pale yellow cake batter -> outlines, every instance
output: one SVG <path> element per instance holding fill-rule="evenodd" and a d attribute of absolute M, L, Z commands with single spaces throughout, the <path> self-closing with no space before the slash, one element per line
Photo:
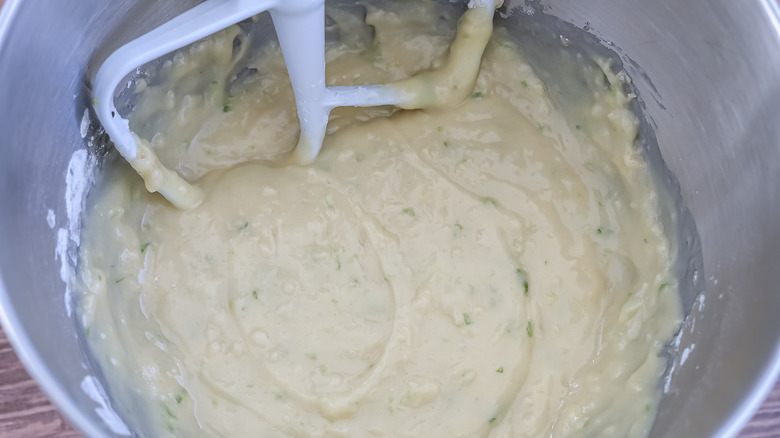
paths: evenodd
<path fill-rule="evenodd" d="M 229 29 L 177 56 L 137 88 L 140 100 L 131 118 L 135 131 L 148 138 L 161 161 L 204 190 L 205 200 L 193 210 L 179 210 L 157 194 L 148 194 L 139 176 L 121 162 L 107 172 L 87 214 L 81 253 L 82 294 L 80 312 L 88 340 L 109 381 L 115 409 L 136 429 L 151 436 L 294 437 L 641 437 L 647 434 L 660 398 L 659 380 L 667 364 L 660 351 L 678 327 L 681 312 L 669 243 L 659 219 L 657 193 L 645 161 L 636 146 L 637 124 L 617 76 L 593 69 L 592 92 L 564 114 L 551 104 L 544 86 L 501 30 L 493 33 L 473 95 L 462 105 L 444 111 L 402 111 L 394 108 L 336 109 L 321 155 L 311 167 L 285 164 L 298 132 L 292 95 L 278 48 L 272 44 L 261 51 L 231 50 L 238 29 Z M 429 2 L 402 2 L 391 11 L 369 7 L 366 21 L 375 27 L 375 40 L 368 45 L 342 35 L 341 43 L 329 45 L 329 84 L 389 83 L 430 68 L 443 60 L 454 30 L 441 24 L 461 13 Z M 356 36 L 364 25 L 349 14 L 330 13 Z M 241 64 L 258 71 L 229 84 Z"/>

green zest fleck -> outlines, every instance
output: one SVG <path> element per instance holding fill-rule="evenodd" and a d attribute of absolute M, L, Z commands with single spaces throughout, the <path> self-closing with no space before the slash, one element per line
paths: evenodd
<path fill-rule="evenodd" d="M 145 253 L 150 244 L 150 242 L 148 242 L 141 245 L 140 249 L 141 253 Z"/>
<path fill-rule="evenodd" d="M 175 397 L 175 400 L 177 404 L 181 404 L 182 400 L 183 400 L 182 396 L 177 394 Z"/>
<path fill-rule="evenodd" d="M 247 221 L 243 221 L 245 222 L 240 223 L 238 227 L 238 230 L 243 230 L 249 227 L 249 222 Z"/>
<path fill-rule="evenodd" d="M 659 292 L 664 290 L 667 286 L 668 288 L 668 283 L 666 282 L 664 282 L 660 284 L 658 290 Z"/>
<path fill-rule="evenodd" d="M 524 81 L 521 81 L 522 86 L 526 88 L 528 87 L 528 84 L 526 80 L 522 80 Z"/>
<path fill-rule="evenodd" d="M 223 112 L 226 113 L 230 112 L 232 109 L 230 105 L 226 105 L 224 106 L 223 107 Z"/>
<path fill-rule="evenodd" d="M 473 321 L 468 313 L 464 313 L 463 316 L 463 318 L 465 325 L 471 325 Z"/>
<path fill-rule="evenodd" d="M 597 234 L 601 235 L 602 233 L 603 235 L 603 231 L 602 228 L 598 227 L 600 228 L 597 228 Z"/>
<path fill-rule="evenodd" d="M 479 98 L 483 97 L 483 93 L 478 91 L 472 94 L 472 98 Z"/>
<path fill-rule="evenodd" d="M 481 200 L 484 203 L 482 204 L 489 205 L 494 206 L 494 207 L 499 205 L 498 201 L 494 198 L 490 197 L 482 197 Z"/>
<path fill-rule="evenodd" d="M 523 270 L 517 267 L 516 272 L 517 276 L 521 283 L 523 288 L 524 293 L 525 297 L 529 295 L 529 287 L 528 274 Z"/>
<path fill-rule="evenodd" d="M 581 125 L 577 124 L 576 126 L 575 124 L 575 128 L 578 130 L 581 130 L 582 129 Z"/>
<path fill-rule="evenodd" d="M 119 284 L 121 282 L 126 278 L 124 277 L 118 279 L 114 282 L 117 284 Z"/>
<path fill-rule="evenodd" d="M 526 332 L 529 338 L 532 338 L 534 333 L 534 330 L 532 322 L 529 320 L 526 327 Z"/>
<path fill-rule="evenodd" d="M 648 243 L 647 238 L 644 238 L 643 240 L 646 245 Z"/>
<path fill-rule="evenodd" d="M 453 227 L 453 231 L 452 233 L 454 237 L 460 236 L 462 234 L 463 230 L 464 229 L 462 225 L 458 223 L 455 223 Z"/>
<path fill-rule="evenodd" d="M 494 423 L 496 421 L 496 417 L 494 417 L 489 420 L 490 423 Z"/>
<path fill-rule="evenodd" d="M 503 373 L 504 371 L 503 367 L 499 367 L 496 371 L 498 373 Z"/>
<path fill-rule="evenodd" d="M 413 208 L 409 207 L 402 209 L 402 213 L 406 214 L 412 217 L 415 217 L 416 215 L 415 211 Z"/>
<path fill-rule="evenodd" d="M 451 145 L 448 141 L 444 141 L 443 144 L 444 147 L 450 147 Z"/>
<path fill-rule="evenodd" d="M 163 405 L 164 410 L 167 415 L 172 418 L 175 419 L 177 418 L 166 405 Z"/>
<path fill-rule="evenodd" d="M 254 299 L 258 299 L 258 292 L 257 290 L 253 290 L 252 293 L 252 295 Z"/>

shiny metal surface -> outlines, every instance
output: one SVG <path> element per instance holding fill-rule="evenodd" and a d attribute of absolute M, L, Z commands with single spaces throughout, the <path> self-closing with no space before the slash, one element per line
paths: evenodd
<path fill-rule="evenodd" d="M 616 50 L 633 80 L 666 165 L 676 176 L 682 200 L 689 209 L 700 239 L 685 235 L 693 246 L 700 244 L 703 265 L 686 266 L 685 306 L 692 311 L 681 336 L 664 401 L 650 437 L 729 437 L 735 435 L 769 389 L 780 368 L 780 268 L 780 11 L 775 0 L 608 1 L 542 0 L 543 12 L 588 30 Z M 81 388 L 85 377 L 94 373 L 79 344 L 76 324 L 66 313 L 60 261 L 55 259 L 58 229 L 68 229 L 64 189 L 69 160 L 76 149 L 100 149 L 81 137 L 80 123 L 91 98 L 87 87 L 94 70 L 111 51 L 197 1 L 111 1 L 48 2 L 41 0 L 7 0 L 0 14 L 0 243 L 0 318 L 26 367 L 73 423 L 90 437 L 117 436 L 99 419 L 98 406 Z M 511 0 L 507 4 L 521 13 L 540 6 Z M 71 240 L 67 256 L 75 256 L 76 241 Z M 49 209 L 55 217 L 53 229 L 46 221 Z"/>

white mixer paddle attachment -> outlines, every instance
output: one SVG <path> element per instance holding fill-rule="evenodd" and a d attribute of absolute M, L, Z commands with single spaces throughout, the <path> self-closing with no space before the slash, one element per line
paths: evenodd
<path fill-rule="evenodd" d="M 160 193 L 178 208 L 187 209 L 197 206 L 205 196 L 202 191 L 162 164 L 149 144 L 131 131 L 128 120 L 119 115 L 114 103 L 114 95 L 120 82 L 133 70 L 164 55 L 264 11 L 270 12 L 292 84 L 301 131 L 294 153 L 301 164 L 309 164 L 316 159 L 325 136 L 330 111 L 337 106 L 369 106 L 392 105 L 407 109 L 432 108 L 447 108 L 461 103 L 472 93 L 479 70 L 482 54 L 491 35 L 493 14 L 504 0 L 472 0 L 458 27 L 457 36 L 444 63 L 438 68 L 392 84 L 326 87 L 324 46 L 325 16 L 324 0 L 207 0 L 121 48 L 107 58 L 96 74 L 93 92 L 96 114 L 119 152 L 144 179 L 148 191 Z"/>

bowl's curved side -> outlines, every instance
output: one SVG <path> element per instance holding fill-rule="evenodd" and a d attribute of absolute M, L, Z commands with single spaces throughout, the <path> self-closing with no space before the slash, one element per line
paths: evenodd
<path fill-rule="evenodd" d="M 59 270 L 54 259 L 58 231 L 47 225 L 48 209 L 63 219 L 59 222 L 68 229 L 62 188 L 70 154 L 81 144 L 76 128 L 76 141 L 53 141 L 40 131 L 40 125 L 26 135 L 21 130 L 45 119 L 46 113 L 35 115 L 26 111 L 29 102 L 17 86 L 31 86 L 25 81 L 15 83 L 23 66 L 5 61 L 15 59 L 12 53 L 21 38 L 18 19 L 26 2 L 18 0 L 6 0 L 0 12 L 0 66 L 4 86 L 0 90 L 0 130 L 5 133 L 0 141 L 0 149 L 4 158 L 0 164 L 0 239 L 3 243 L 0 253 L 0 321 L 21 362 L 48 396 L 75 426 L 89 437 L 106 436 L 106 429 L 95 410 L 98 406 L 80 389 L 81 382 L 87 376 L 86 365 L 80 357 L 75 322 L 66 316 L 63 294 L 64 285 L 59 278 Z M 28 62 L 34 62 L 48 53 L 42 52 L 27 53 Z M 39 169 L 23 167 L 37 160 L 48 162 Z M 39 146 L 39 141 L 47 141 L 45 151 L 31 151 Z M 43 92 L 53 92 L 51 84 L 40 83 Z M 34 328 L 35 324 L 49 328 L 50 332 Z M 68 126 L 73 120 L 60 120 Z M 29 38 L 22 45 L 34 44 Z M 63 135 L 73 130 L 63 129 Z M 53 94 L 52 107 L 57 100 Z"/>
<path fill-rule="evenodd" d="M 766 24 L 762 28 L 764 41 L 758 52 L 768 51 L 773 54 L 770 67 L 762 75 L 768 75 L 766 87 L 769 92 L 755 113 L 763 116 L 753 117 L 747 129 L 746 142 L 747 147 L 755 147 L 763 143 L 770 152 L 766 154 L 754 153 L 751 162 L 763 161 L 763 165 L 757 166 L 776 178 L 780 177 L 780 55 L 780 3 L 775 0 L 760 0 L 756 2 L 766 20 Z M 747 388 L 747 394 L 732 414 L 724 420 L 712 438 L 728 438 L 736 436 L 753 416 L 772 389 L 780 376 L 780 333 L 761 333 L 759 328 L 755 334 L 755 343 L 749 338 L 744 339 L 748 349 L 767 348 L 763 353 L 768 359 L 753 377 L 752 387 Z M 777 301 L 780 296 L 780 284 L 772 279 L 780 269 L 780 212 L 780 181 L 770 179 L 769 184 L 774 184 L 770 196 L 763 200 L 769 207 L 770 213 L 762 220 L 769 231 L 766 235 L 767 239 L 763 247 L 767 251 L 762 260 L 766 289 L 762 292 L 767 304 Z M 748 310 L 748 319 L 764 316 L 764 325 L 776 327 L 780 321 L 778 317 L 778 306 L 774 304 L 768 311 L 754 314 Z M 763 175 L 756 175 L 760 185 Z"/>
<path fill-rule="evenodd" d="M 164 7 L 152 8 L 149 0 L 110 2 L 91 0 L 75 2 L 32 2 L 20 0 L 6 0 L 0 12 L 0 115 L 0 243 L 0 321 L 25 368 L 71 423 L 91 438 L 130 435 L 111 409 L 100 385 L 99 372 L 92 365 L 79 340 L 80 329 L 70 309 L 74 304 L 65 281 L 76 265 L 80 214 L 90 184 L 96 158 L 87 151 L 98 147 L 89 136 L 96 128 L 88 116 L 91 98 L 88 88 L 89 65 L 101 61 L 96 58 L 174 14 L 193 2 L 172 2 Z M 142 25 L 146 25 L 127 26 L 128 20 Z"/>
<path fill-rule="evenodd" d="M 688 317 L 681 333 L 671 346 L 676 356 L 666 384 L 667 389 L 651 437 L 730 437 L 736 435 L 767 394 L 780 369 L 780 284 L 776 280 L 780 259 L 780 68 L 780 13 L 776 0 L 754 0 L 742 2 L 700 0 L 644 2 L 639 0 L 572 2 L 561 0 L 541 0 L 543 12 L 589 30 L 618 52 L 643 101 L 645 115 L 653 126 L 663 158 L 679 182 L 682 199 L 690 211 L 700 237 L 704 268 L 694 269 L 681 287 Z M 696 245 L 696 241 L 684 238 L 682 244 Z"/>

